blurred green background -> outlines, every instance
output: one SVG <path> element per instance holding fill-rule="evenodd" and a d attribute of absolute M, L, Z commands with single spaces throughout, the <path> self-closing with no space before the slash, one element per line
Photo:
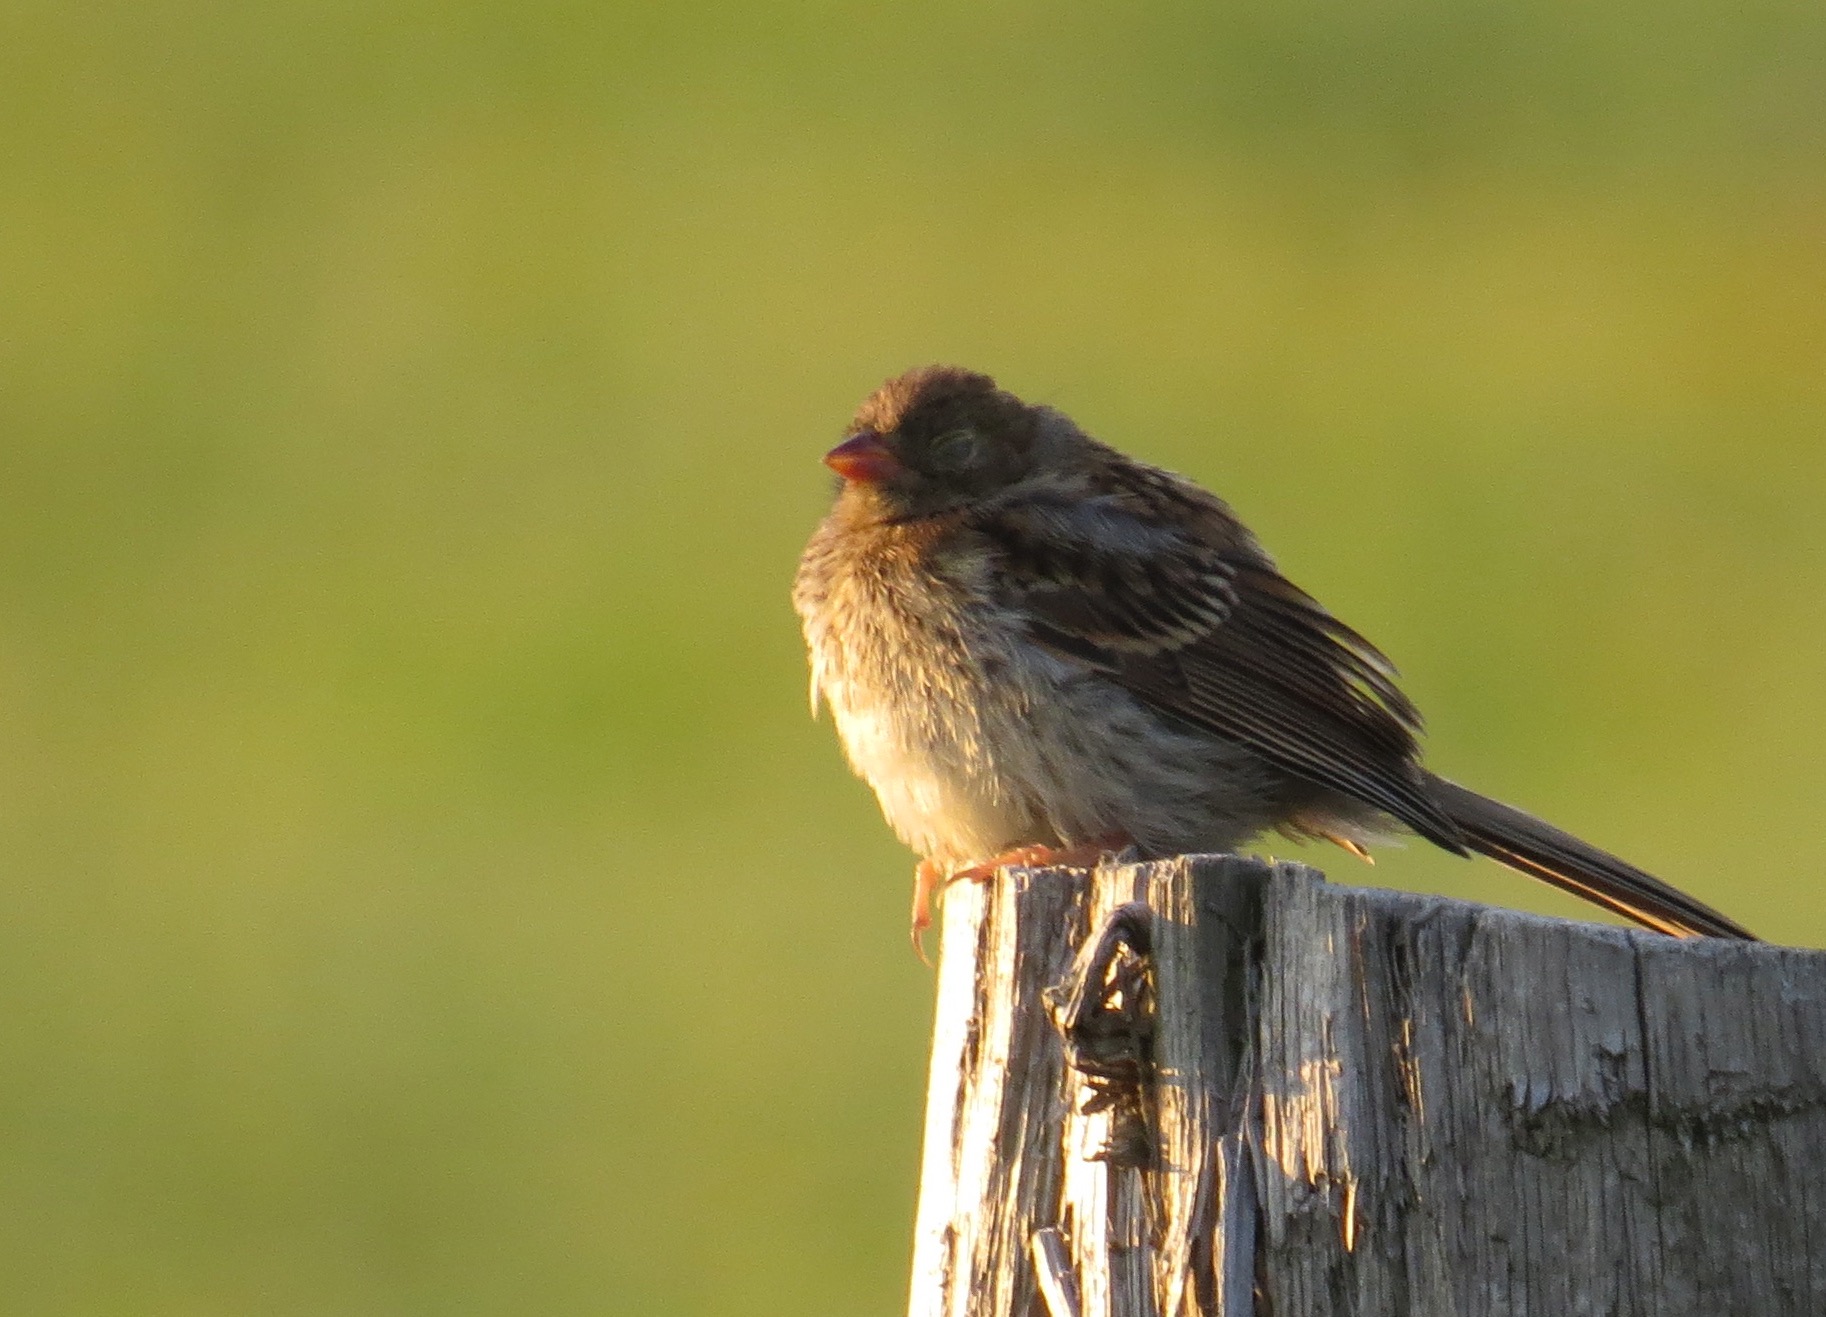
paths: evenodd
<path fill-rule="evenodd" d="M 929 360 L 962 361 L 1227 494 L 1297 579 L 1389 650 L 1432 720 L 1432 764 L 1609 844 L 1783 941 L 1826 943 L 1826 524 L 1826 10 L 1813 1 L 1181 4 L 7 4 L 0 26 L 0 1311 L 37 1315 L 894 1313 L 903 1302 L 931 983 L 903 943 L 910 864 L 807 706 L 788 580 L 830 490 L 817 458 L 881 377 Z M 1367 872 L 1336 851 L 1317 857 L 1334 875 L 1584 915 L 1524 879 L 1411 846 Z"/>

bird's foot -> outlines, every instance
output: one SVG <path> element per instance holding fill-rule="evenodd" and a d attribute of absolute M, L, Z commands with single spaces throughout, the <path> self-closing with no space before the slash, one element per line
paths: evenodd
<path fill-rule="evenodd" d="M 1375 858 L 1362 843 L 1349 836 L 1332 832 L 1320 832 L 1319 836 L 1351 854 L 1367 865 L 1375 866 Z"/>
<path fill-rule="evenodd" d="M 1107 856 L 1119 852 L 1131 843 L 1124 837 L 1110 836 L 1064 848 L 1041 845 L 1029 845 L 1012 848 L 984 861 L 952 870 L 935 860 L 922 860 L 916 868 L 910 929 L 912 945 L 920 960 L 930 968 L 931 963 L 926 954 L 923 937 L 933 920 L 932 909 L 933 897 L 956 881 L 987 882 L 1002 868 L 1054 866 L 1092 867 Z"/>

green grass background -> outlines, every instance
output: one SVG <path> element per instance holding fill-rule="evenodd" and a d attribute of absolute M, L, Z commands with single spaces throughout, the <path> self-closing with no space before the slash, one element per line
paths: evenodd
<path fill-rule="evenodd" d="M 1826 81 L 1826 10 L 1810 0 L 1132 4 L 54 3 L 12 2 L 0 16 L 0 1311 L 25 1315 L 890 1314 L 903 1302 L 931 981 L 903 945 L 910 865 L 807 707 L 788 580 L 829 492 L 819 458 L 865 391 L 911 363 L 963 361 L 1226 493 L 1300 581 L 1389 650 L 1432 720 L 1432 763 L 1620 849 L 1781 940 L 1826 943 Z M 1368 873 L 1335 851 L 1318 857 L 1337 876 L 1580 914 L 1520 877 L 1408 847 Z"/>

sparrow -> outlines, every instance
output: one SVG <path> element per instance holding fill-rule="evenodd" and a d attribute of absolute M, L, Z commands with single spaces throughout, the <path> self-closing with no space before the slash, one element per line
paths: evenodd
<path fill-rule="evenodd" d="M 988 879 L 1002 864 L 1085 864 L 1132 846 L 1147 856 L 1233 851 L 1263 833 L 1330 841 L 1367 860 L 1372 842 L 1405 831 L 1463 857 L 1476 852 L 1667 935 L 1754 938 L 1744 927 L 1635 866 L 1539 819 L 1433 774 L 1420 763 L 1421 718 L 1383 653 L 1288 580 L 1225 502 L 1186 479 L 1097 442 L 1057 409 L 1025 403 L 980 372 L 932 365 L 891 378 L 865 400 L 825 463 L 841 477 L 834 505 L 805 548 L 792 593 L 809 651 L 813 713 L 828 704 L 850 765 L 873 788 L 890 828 L 918 854 L 911 931 L 918 950 L 935 891 L 958 878 Z"/>

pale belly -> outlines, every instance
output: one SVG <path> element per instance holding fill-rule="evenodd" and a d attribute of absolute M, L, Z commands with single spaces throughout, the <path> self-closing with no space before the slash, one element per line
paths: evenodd
<path fill-rule="evenodd" d="M 1135 842 L 1150 853 L 1233 849 L 1270 823 L 1267 793 L 1247 752 L 1169 723 L 1087 666 L 1040 648 L 978 633 L 957 613 L 928 629 L 888 613 L 888 627 L 849 628 L 843 645 L 827 634 L 814 643 L 814 670 L 851 764 L 873 788 L 891 828 L 920 855 L 951 863 L 981 860 L 1020 845 L 1070 846 L 1114 838 Z"/>

